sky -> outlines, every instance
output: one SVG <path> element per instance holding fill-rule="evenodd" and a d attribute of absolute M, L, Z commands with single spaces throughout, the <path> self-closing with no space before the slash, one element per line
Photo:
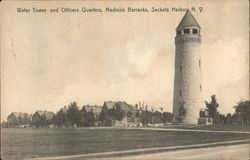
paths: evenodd
<path fill-rule="evenodd" d="M 62 107 L 73 101 L 77 102 L 80 107 L 85 104 L 95 105 L 103 105 L 103 101 L 124 101 L 134 105 L 140 101 L 156 108 L 163 107 L 165 111 L 172 112 L 174 75 L 175 37 L 175 29 L 186 12 L 144 13 L 17 13 L 15 8 L 20 7 L 55 8 L 59 7 L 81 8 L 82 6 L 91 8 L 96 7 L 148 7 L 166 7 L 187 8 L 187 1 L 161 1 L 116 1 L 48 2 L 6 2 L 2 4 L 1 24 L 1 122 L 12 112 L 26 112 L 31 114 L 38 110 L 46 110 L 56 112 Z M 241 100 L 249 100 L 249 94 L 249 6 L 247 1 L 230 0 L 225 2 L 215 1 L 204 1 L 190 0 L 188 6 L 203 7 L 203 12 L 192 12 L 201 27 L 202 48 L 203 101 L 210 101 L 211 95 L 215 94 L 219 105 L 219 111 L 224 114 L 234 112 L 233 106 Z"/>

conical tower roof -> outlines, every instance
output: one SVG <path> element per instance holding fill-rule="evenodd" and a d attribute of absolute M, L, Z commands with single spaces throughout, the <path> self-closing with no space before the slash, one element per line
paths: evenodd
<path fill-rule="evenodd" d="M 198 23 L 190 11 L 188 10 L 185 14 L 181 21 L 176 29 L 177 30 L 178 30 L 184 27 L 195 26 L 196 26 L 200 28 L 199 24 Z"/>

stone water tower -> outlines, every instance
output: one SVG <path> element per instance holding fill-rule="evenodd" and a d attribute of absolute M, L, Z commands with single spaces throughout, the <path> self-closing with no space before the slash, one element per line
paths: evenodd
<path fill-rule="evenodd" d="M 181 112 L 179 108 L 181 107 L 186 109 L 186 113 L 181 123 L 190 124 L 197 124 L 198 122 L 200 108 L 202 108 L 202 79 L 201 56 L 201 39 L 200 30 L 201 28 L 196 20 L 190 11 L 187 11 L 176 29 L 175 46 L 176 44 L 175 57 L 175 65 L 174 88 L 173 111 L 173 123 L 179 123 L 181 122 L 179 118 L 181 114 L 178 114 Z"/>

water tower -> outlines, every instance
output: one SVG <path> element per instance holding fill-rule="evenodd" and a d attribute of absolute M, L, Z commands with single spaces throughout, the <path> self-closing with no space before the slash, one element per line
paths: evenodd
<path fill-rule="evenodd" d="M 201 56 L 201 31 L 200 33 L 201 28 L 200 26 L 190 11 L 188 10 L 185 14 L 180 23 L 176 29 L 175 46 L 176 46 L 175 55 L 175 65 L 174 88 L 173 111 L 173 123 L 180 123 L 179 117 L 181 112 L 180 109 L 181 106 L 186 109 L 186 114 L 182 122 L 186 124 L 197 124 L 198 122 L 200 108 L 202 107 L 202 79 Z"/>

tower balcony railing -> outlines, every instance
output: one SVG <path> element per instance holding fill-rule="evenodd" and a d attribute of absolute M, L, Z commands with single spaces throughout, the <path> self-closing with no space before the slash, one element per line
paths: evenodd
<path fill-rule="evenodd" d="M 186 36 L 179 36 L 175 37 L 175 44 L 179 44 L 190 43 L 195 43 L 193 42 L 197 43 L 201 43 L 201 36 L 199 35 L 190 35 Z"/>

